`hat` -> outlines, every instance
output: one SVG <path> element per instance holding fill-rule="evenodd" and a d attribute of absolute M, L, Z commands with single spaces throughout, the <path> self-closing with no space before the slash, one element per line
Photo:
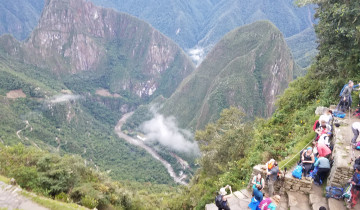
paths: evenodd
<path fill-rule="evenodd" d="M 326 133 L 331 135 L 332 133 L 333 132 L 328 132 Z"/>
<path fill-rule="evenodd" d="M 225 189 L 226 188 L 221 188 L 219 192 L 220 195 L 226 195 L 227 193 Z"/>
<path fill-rule="evenodd" d="M 282 198 L 278 195 L 276 195 L 271 198 L 272 203 L 274 203 L 277 207 L 280 203 L 280 198 Z"/>
<path fill-rule="evenodd" d="M 309 147 L 305 150 L 312 150 L 312 147 Z"/>

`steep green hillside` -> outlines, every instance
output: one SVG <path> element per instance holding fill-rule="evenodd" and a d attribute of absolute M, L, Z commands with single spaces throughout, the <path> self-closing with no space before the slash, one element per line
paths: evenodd
<path fill-rule="evenodd" d="M 42 10 L 44 5 L 44 0 L 13 0 L 9 1 L 0 1 L 0 35 L 9 33 L 15 37 L 20 40 L 24 40 L 30 34 L 37 24 Z"/>
<path fill-rule="evenodd" d="M 175 189 L 165 185 L 155 185 L 150 183 L 142 184 L 134 182 L 115 181 L 111 180 L 105 172 L 96 170 L 94 166 L 84 163 L 84 159 L 78 156 L 72 155 L 66 155 L 62 156 L 44 151 L 38 149 L 34 147 L 25 147 L 21 144 L 10 146 L 5 146 L 0 143 L 0 174 L 4 176 L 15 178 L 20 187 L 34 193 L 22 192 L 22 193 L 41 205 L 51 209 L 86 209 L 78 206 L 80 205 L 90 209 L 146 209 L 165 208 L 167 205 L 166 201 L 170 199 L 175 193 Z M 47 199 L 41 196 L 49 197 Z M 39 196 L 34 195 L 35 192 Z"/>
<path fill-rule="evenodd" d="M 170 96 L 178 85 L 195 67 L 177 45 L 148 24 L 128 15 L 97 7 L 88 1 L 70 0 L 48 0 L 37 27 L 25 42 L 20 42 L 9 35 L 0 37 L 0 110 L 1 115 L 0 138 L 5 144 L 14 144 L 19 142 L 55 152 L 76 154 L 80 155 L 103 170 L 107 170 L 112 177 L 117 179 L 168 184 L 174 184 L 165 167 L 144 150 L 129 144 L 118 138 L 114 131 L 114 127 L 123 114 L 135 109 L 140 103 L 145 103 L 158 95 Z"/>
<path fill-rule="evenodd" d="M 260 20 L 269 20 L 275 24 L 286 37 L 295 35 L 312 26 L 312 16 L 314 12 L 311 6 L 298 8 L 292 0 L 269 1 L 265 0 L 229 0 L 213 1 L 209 0 L 203 1 L 182 1 L 178 0 L 169 2 L 164 0 L 154 0 L 150 1 L 138 0 L 134 1 L 118 0 L 93 0 L 96 4 L 107 7 L 111 7 L 128 13 L 140 18 L 148 22 L 176 42 L 184 49 L 190 49 L 195 48 L 205 50 L 205 54 L 210 51 L 215 44 L 227 33 L 237 27 L 251 23 Z M 307 49 L 309 52 L 316 48 L 316 44 L 312 44 L 311 48 Z M 312 34 L 303 34 L 306 39 L 310 39 Z M 299 48 L 292 48 L 295 52 Z M 299 58 L 303 57 L 299 54 Z"/>
<path fill-rule="evenodd" d="M 90 163 L 95 164 L 103 170 L 110 170 L 110 176 L 124 180 L 134 180 L 142 182 L 173 183 L 171 178 L 164 167 L 143 150 L 128 144 L 116 136 L 113 130 L 117 120 L 121 117 L 121 113 L 116 113 L 103 104 L 103 101 L 126 104 L 128 101 L 113 101 L 104 97 L 85 95 L 64 94 L 62 90 L 66 90 L 65 85 L 36 67 L 22 64 L 0 53 L 0 108 L 1 112 L 0 133 L 0 138 L 3 143 L 12 145 L 21 142 L 26 145 L 31 145 L 55 152 L 78 154 L 87 159 Z M 15 90 L 22 90 L 26 97 L 13 99 L 5 94 Z"/>
<path fill-rule="evenodd" d="M 271 22 L 261 21 L 234 30 L 226 35 L 213 49 L 208 55 L 201 65 L 188 77 L 183 81 L 177 90 L 164 104 L 159 112 L 167 116 L 174 115 L 178 121 L 180 126 L 193 129 L 202 128 L 208 123 L 217 120 L 221 111 L 231 106 L 235 106 L 241 109 L 246 113 L 248 118 L 252 118 L 256 116 L 266 117 L 272 114 L 274 107 L 274 103 L 276 96 L 282 93 L 292 79 L 295 66 L 285 42 L 281 33 Z"/>
<path fill-rule="evenodd" d="M 292 53 L 294 57 L 297 64 L 303 68 L 309 67 L 314 61 L 315 57 L 318 52 L 314 46 L 316 46 L 316 35 L 314 30 L 311 26 L 311 28 L 308 28 L 301 32 L 297 34 L 290 37 L 285 38 L 286 41 L 290 49 L 292 49 Z M 299 76 L 304 76 L 302 75 L 296 75 Z"/>
<path fill-rule="evenodd" d="M 280 161 L 298 154 L 303 147 L 315 137 L 312 127 L 314 122 L 318 117 L 314 113 L 317 106 L 327 106 L 338 103 L 340 90 L 349 79 L 359 82 L 359 70 L 360 62 L 359 57 L 360 41 L 360 4 L 356 1 L 338 1 L 326 0 L 322 1 L 310 0 L 299 0 L 303 2 L 319 3 L 316 15 L 319 19 L 319 23 L 315 28 L 320 45 L 316 63 L 311 66 L 306 75 L 292 82 L 277 102 L 278 107 L 270 119 L 266 120 L 255 120 L 253 128 L 241 129 L 247 125 L 239 120 L 231 120 L 241 118 L 235 108 L 224 111 L 221 118 L 215 124 L 209 124 L 203 131 L 198 131 L 196 138 L 200 144 L 202 152 L 206 154 L 200 160 L 200 169 L 193 180 L 190 188 L 184 190 L 181 196 L 174 199 L 174 208 L 203 209 L 206 203 L 214 202 L 214 193 L 227 184 L 232 185 L 233 191 L 244 187 L 249 183 L 252 167 L 257 164 L 264 163 L 272 158 Z M 239 150 L 228 151 L 233 149 L 232 144 L 236 148 L 245 148 L 245 155 L 239 158 Z M 357 93 L 353 93 L 353 108 L 355 108 L 359 99 Z M 225 152 L 221 144 L 230 145 Z M 218 157 L 211 154 L 220 154 L 226 155 Z M 228 162 L 221 162 L 225 157 Z M 284 162 L 279 165 L 283 166 Z M 243 135 L 245 137 L 237 137 Z"/>

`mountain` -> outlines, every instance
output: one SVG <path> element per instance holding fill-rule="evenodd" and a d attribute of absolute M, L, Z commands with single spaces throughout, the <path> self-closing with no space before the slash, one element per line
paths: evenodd
<path fill-rule="evenodd" d="M 283 92 L 293 78 L 293 73 L 296 66 L 282 34 L 273 24 L 267 21 L 260 21 L 236 29 L 226 34 L 222 40 L 217 44 L 198 68 L 181 83 L 179 87 L 175 92 L 164 104 L 159 112 L 167 116 L 174 115 L 178 121 L 180 127 L 187 127 L 193 130 L 203 128 L 207 123 L 212 122 L 219 118 L 220 112 L 225 108 L 232 106 L 238 107 L 251 118 L 256 116 L 265 117 L 270 117 L 275 108 L 275 101 L 277 96 Z"/>
<path fill-rule="evenodd" d="M 310 27 L 312 28 L 314 11 L 312 6 L 298 8 L 293 1 L 285 0 L 276 1 L 262 0 L 254 0 L 250 1 L 244 0 L 226 0 L 214 1 L 210 0 L 200 1 L 185 1 L 175 0 L 170 2 L 163 0 L 154 0 L 150 1 L 140 0 L 129 1 L 123 0 L 92 0 L 97 4 L 129 13 L 146 21 L 172 39 L 191 54 L 194 53 L 194 59 L 197 60 L 199 55 L 202 57 L 227 33 L 237 27 L 260 20 L 269 20 L 275 24 L 286 37 L 295 35 Z M 316 48 L 316 45 L 312 45 L 309 51 Z M 291 50 L 298 50 L 296 48 Z"/>
<path fill-rule="evenodd" d="M 133 15 L 148 22 L 163 33 L 172 39 L 191 55 L 195 62 L 199 63 L 217 42 L 228 32 L 239 26 L 251 23 L 258 20 L 269 20 L 275 24 L 286 37 L 301 36 L 307 40 L 313 39 L 313 16 L 314 13 L 313 6 L 297 7 L 293 1 L 283 0 L 275 2 L 264 0 L 255 0 L 251 1 L 241 0 L 228 0 L 214 1 L 210 0 L 202 1 L 185 1 L 175 0 L 170 2 L 162 0 L 154 0 L 150 1 L 138 0 L 131 1 L 119 0 L 91 0 L 96 4 L 106 7 L 110 7 Z M 15 4 L 4 1 L 0 4 L 0 9 L 4 10 L 1 14 L 5 15 L 0 26 L 0 34 L 6 33 L 10 33 L 19 39 L 25 39 L 35 26 L 43 6 L 43 1 L 25 0 Z M 310 63 L 317 45 L 313 40 L 302 45 L 296 44 L 289 44 L 295 59 L 303 68 L 307 67 Z M 298 51 L 304 51 L 308 58 L 303 59 L 303 54 L 299 54 Z M 303 31 L 312 30 L 312 34 Z M 25 28 L 27 30 L 19 30 Z M 11 30 L 4 30 L 7 28 Z"/>
<path fill-rule="evenodd" d="M 47 0 L 38 25 L 25 42 L 20 42 L 8 34 L 0 37 L 0 89 L 1 101 L 0 105 L 1 115 L 0 138 L 5 144 L 14 144 L 18 142 L 57 152 L 79 154 L 89 162 L 106 171 L 114 178 L 121 179 L 169 184 L 174 183 L 163 165 L 152 157 L 144 150 L 131 145 L 121 139 L 114 133 L 114 128 L 123 113 L 133 110 L 140 104 L 146 102 L 157 95 L 170 96 L 182 80 L 193 71 L 194 67 L 191 61 L 176 44 L 146 23 L 132 16 L 95 6 L 90 2 L 83 0 Z"/>
<path fill-rule="evenodd" d="M 13 0 L 11 1 L 0 1 L 0 35 L 9 33 L 13 35 L 20 40 L 24 40 L 29 35 L 36 25 L 39 19 L 42 10 L 44 5 L 44 0 Z"/>

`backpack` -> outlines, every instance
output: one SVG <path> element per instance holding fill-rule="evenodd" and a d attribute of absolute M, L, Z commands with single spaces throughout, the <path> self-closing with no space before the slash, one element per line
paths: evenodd
<path fill-rule="evenodd" d="M 357 143 L 355 147 L 357 150 L 360 150 L 360 141 L 358 142 Z"/>
<path fill-rule="evenodd" d="M 334 111 L 333 113 L 334 117 L 344 118 L 346 115 L 344 112 L 338 111 Z"/>
<path fill-rule="evenodd" d="M 324 197 L 329 198 L 342 199 L 343 192 L 343 188 L 335 187 L 327 186 L 326 189 L 326 196 Z"/>
<path fill-rule="evenodd" d="M 349 84 L 345 84 L 341 90 L 339 96 L 340 97 L 341 97 L 343 92 L 348 85 Z"/>
<path fill-rule="evenodd" d="M 345 197 L 349 203 L 351 200 L 351 191 L 352 185 L 353 184 L 349 183 L 345 186 L 344 194 L 342 195 L 344 199 Z"/>
<path fill-rule="evenodd" d="M 317 175 L 318 167 L 313 167 L 315 168 L 311 171 L 310 172 L 310 177 L 314 179 L 315 179 L 316 173 Z M 320 181 L 321 181 L 321 180 L 320 179 Z"/>
<path fill-rule="evenodd" d="M 262 210 L 268 210 L 268 206 L 270 205 L 271 201 L 271 199 L 269 198 L 265 198 L 267 199 L 262 200 L 259 205 L 258 207 Z"/>
<path fill-rule="evenodd" d="M 223 195 L 220 195 L 220 194 L 216 196 L 215 199 L 215 203 L 217 207 L 221 208 L 222 206 L 223 199 Z"/>
<path fill-rule="evenodd" d="M 315 131 L 320 125 L 319 120 L 316 120 L 313 126 L 313 130 Z"/>
<path fill-rule="evenodd" d="M 293 172 L 292 171 L 292 176 L 296 178 L 301 179 L 302 175 L 302 166 L 301 165 L 297 165 Z"/>

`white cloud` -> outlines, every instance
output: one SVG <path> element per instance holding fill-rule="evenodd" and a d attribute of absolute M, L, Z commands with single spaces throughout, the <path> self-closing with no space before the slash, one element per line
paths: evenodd
<path fill-rule="evenodd" d="M 81 97 L 80 95 L 64 94 L 60 95 L 58 95 L 53 97 L 48 101 L 51 103 L 61 103 L 70 101 L 74 101 L 80 99 Z"/>
<path fill-rule="evenodd" d="M 154 118 L 148 121 L 144 122 L 141 126 L 141 128 L 145 135 L 147 140 L 158 141 L 162 145 L 173 149 L 180 152 L 184 152 L 188 153 L 193 152 L 197 155 L 199 152 L 199 148 L 196 142 L 189 141 L 188 139 L 192 139 L 192 133 L 186 130 L 178 128 L 176 121 L 174 117 L 166 117 L 166 118 L 162 115 L 154 112 Z"/>
<path fill-rule="evenodd" d="M 199 65 L 202 61 L 204 59 L 205 53 L 204 49 L 200 47 L 195 47 L 190 49 L 189 48 L 188 53 L 191 58 L 196 64 L 197 65 Z"/>

